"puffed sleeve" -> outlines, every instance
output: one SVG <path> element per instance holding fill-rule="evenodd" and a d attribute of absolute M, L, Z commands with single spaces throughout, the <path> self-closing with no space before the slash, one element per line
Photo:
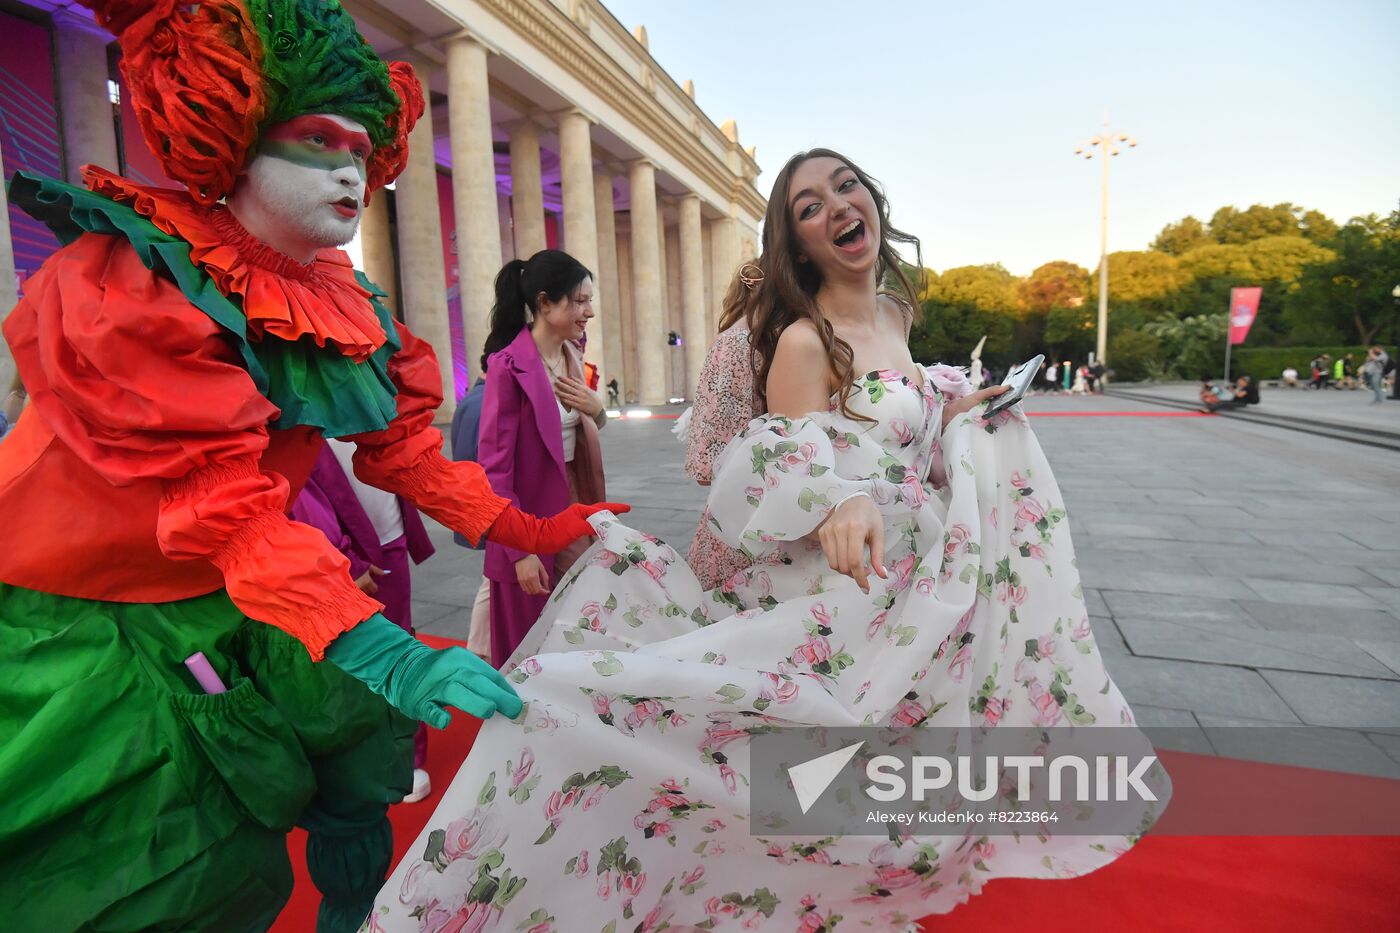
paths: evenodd
<path fill-rule="evenodd" d="M 693 429 L 689 431 L 686 446 L 685 471 L 698 482 L 707 485 L 712 481 L 714 460 L 730 441 L 743 432 L 753 415 L 754 376 L 748 332 L 740 328 L 732 328 L 719 335 L 707 355 L 699 377 L 691 417 Z"/>
<path fill-rule="evenodd" d="M 269 439 L 266 426 L 279 412 L 260 393 L 213 321 L 191 305 L 173 283 L 148 271 L 126 240 L 87 233 L 55 256 L 33 280 L 24 306 L 13 313 L 5 328 L 37 409 L 58 438 L 116 487 L 155 479 L 162 488 L 156 532 L 161 551 L 173 559 L 206 559 L 222 573 L 230 598 L 247 616 L 288 631 L 319 661 L 328 642 L 382 608 L 353 585 L 346 561 L 319 531 L 288 519 L 288 484 L 283 476 L 259 469 Z"/>
<path fill-rule="evenodd" d="M 795 541 L 814 532 L 841 503 L 857 495 L 868 495 L 884 517 L 895 520 L 916 512 L 929 497 L 917 477 L 867 435 L 836 414 L 818 413 L 797 419 L 769 415 L 751 421 L 746 432 L 733 440 L 717 459 L 708 506 L 714 533 L 722 541 L 760 559 L 783 542 Z"/>
<path fill-rule="evenodd" d="M 349 572 L 353 579 L 358 579 L 370 567 L 370 562 L 357 552 L 352 538 L 331 502 L 317 483 L 314 474 L 308 481 L 292 505 L 290 515 L 295 521 L 317 528 L 350 563 Z"/>
<path fill-rule="evenodd" d="M 480 464 L 473 462 L 448 460 L 443 454 L 443 438 L 432 421 L 444 398 L 438 362 L 432 348 L 401 324 L 396 324 L 402 347 L 390 360 L 389 375 L 397 390 L 397 414 L 386 430 L 347 437 L 358 446 L 353 459 L 355 475 L 366 483 L 399 495 L 444 525 L 477 544 L 510 501 L 494 492 Z"/>

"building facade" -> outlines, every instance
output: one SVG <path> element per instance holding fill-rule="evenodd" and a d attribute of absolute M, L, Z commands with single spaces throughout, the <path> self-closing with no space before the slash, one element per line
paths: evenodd
<path fill-rule="evenodd" d="M 766 206 L 754 183 L 760 169 L 732 121 L 717 126 L 699 107 L 691 81 L 679 86 L 651 56 L 644 25 L 629 33 L 597 0 L 345 0 L 344 5 L 382 57 L 412 63 L 430 106 L 410 138 L 410 163 L 393 188 L 372 200 L 356 244 L 365 273 L 389 292 L 396 313 L 436 349 L 449 390 L 444 417 L 478 374 L 497 273 L 505 261 L 551 247 L 567 250 L 595 273 L 595 318 L 589 328 L 586 357 L 600 368 L 602 384 L 617 379 L 625 401 L 651 405 L 690 395 L 720 314 L 719 304 L 738 266 L 757 253 L 757 229 Z M 0 154 L 6 178 L 19 168 L 77 181 L 82 164 L 97 163 L 146 183 L 169 184 L 144 146 L 121 84 L 116 46 L 85 9 L 65 0 L 0 0 Z M 0 205 L 0 316 L 23 294 L 24 281 L 58 245 L 48 231 L 21 212 Z M 6 353 L 0 364 L 0 383 L 14 371 Z"/>

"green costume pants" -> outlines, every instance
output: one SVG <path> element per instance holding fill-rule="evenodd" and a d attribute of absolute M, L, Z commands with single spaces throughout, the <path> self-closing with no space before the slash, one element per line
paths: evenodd
<path fill-rule="evenodd" d="M 0 903 L 6 906 L 5 928 L 24 931 L 260 931 L 272 924 L 293 887 L 285 836 L 295 823 L 308 829 L 308 868 L 324 898 L 317 929 L 323 933 L 355 930 L 366 915 L 390 865 L 393 844 L 385 810 L 410 788 L 413 724 L 335 666 L 312 663 L 303 647 L 281 631 L 243 617 L 223 592 L 167 604 L 122 604 L 57 597 L 0 584 Z M 205 696 L 181 662 L 202 650 L 229 689 L 223 694 Z"/>

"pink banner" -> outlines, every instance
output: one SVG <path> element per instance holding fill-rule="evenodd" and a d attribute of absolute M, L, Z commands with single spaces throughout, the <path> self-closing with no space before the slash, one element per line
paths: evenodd
<path fill-rule="evenodd" d="M 1232 345 L 1242 344 L 1245 340 L 1257 313 L 1262 291 L 1261 287 L 1240 287 L 1231 289 L 1230 312 L 1229 324 L 1230 328 L 1229 341 Z"/>

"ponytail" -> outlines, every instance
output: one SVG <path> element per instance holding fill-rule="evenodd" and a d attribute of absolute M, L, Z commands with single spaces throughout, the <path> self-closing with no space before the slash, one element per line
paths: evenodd
<path fill-rule="evenodd" d="M 484 346 L 484 354 L 488 357 L 509 345 L 521 331 L 532 323 L 538 311 L 535 300 L 542 293 L 553 303 L 572 293 L 584 280 L 592 277 L 590 271 L 571 255 L 559 250 L 541 250 L 527 260 L 515 259 L 507 262 L 495 279 L 495 301 L 490 318 L 490 331 Z"/>

